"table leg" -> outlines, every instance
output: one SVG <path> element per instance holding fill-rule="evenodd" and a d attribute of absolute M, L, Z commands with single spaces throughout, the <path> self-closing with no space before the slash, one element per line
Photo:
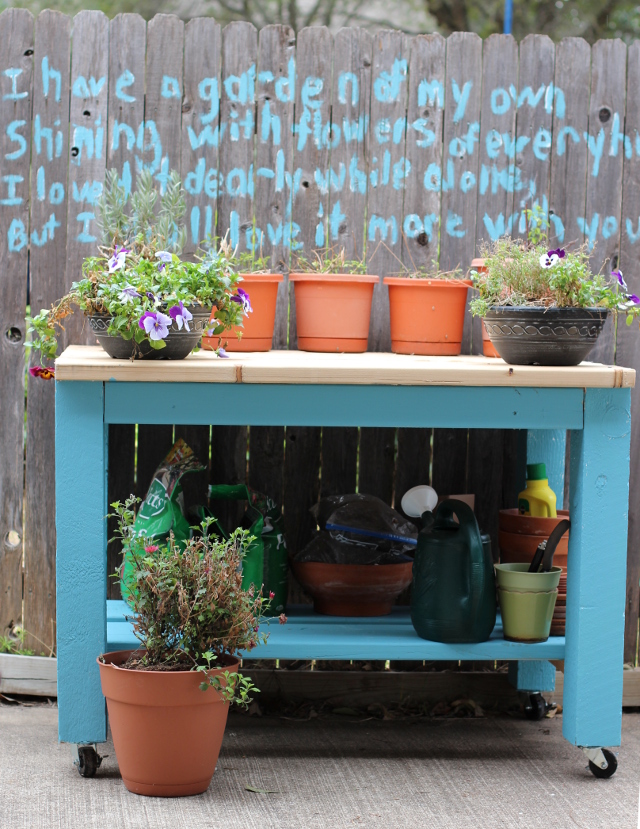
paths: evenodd
<path fill-rule="evenodd" d="M 56 382 L 56 432 L 57 642 L 59 737 L 61 741 L 84 744 L 106 741 L 106 714 L 96 659 L 106 648 L 106 486 L 108 429 L 104 424 L 104 384 L 97 382 L 74 382 Z"/>
<path fill-rule="evenodd" d="M 620 744 L 622 704 L 624 624 L 628 508 L 629 501 L 630 389 L 589 389 L 585 392 L 584 429 L 571 431 L 570 502 L 571 522 L 568 574 L 565 667 L 563 703 L 563 734 L 570 743 L 582 746 L 614 746 Z"/>

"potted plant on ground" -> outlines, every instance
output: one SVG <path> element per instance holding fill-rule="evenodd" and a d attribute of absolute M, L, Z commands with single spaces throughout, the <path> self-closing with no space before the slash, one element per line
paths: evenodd
<path fill-rule="evenodd" d="M 203 521 L 200 533 L 180 547 L 172 536 L 163 548 L 134 532 L 134 496 L 123 503 L 111 504 L 118 519 L 118 534 L 127 548 L 130 566 L 132 621 L 135 634 L 142 646 L 140 650 L 105 653 L 98 658 L 103 693 L 106 698 L 116 754 L 125 787 L 134 793 L 157 796 L 184 796 L 206 791 L 215 769 L 231 701 L 246 706 L 254 689 L 250 681 L 238 673 L 238 651 L 249 650 L 267 639 L 259 626 L 264 599 L 253 588 L 242 590 L 242 556 L 252 539 L 246 531 L 236 530 L 226 542 L 208 533 L 211 520 Z"/>
<path fill-rule="evenodd" d="M 480 295 L 470 303 L 471 314 L 482 317 L 488 335 L 501 357 L 508 363 L 526 365 L 576 365 L 586 358 L 601 332 L 609 312 L 625 314 L 628 325 L 640 312 L 640 298 L 629 293 L 621 272 L 616 269 L 608 280 L 604 275 L 591 273 L 588 252 L 584 247 L 574 252 L 549 248 L 545 233 L 540 230 L 540 220 L 534 217 L 536 223 L 527 240 L 503 237 L 484 249 L 484 272 L 475 272 L 474 284 Z"/>
<path fill-rule="evenodd" d="M 366 264 L 361 260 L 346 260 L 344 248 L 337 253 L 330 249 L 313 251 L 311 258 L 299 257 L 294 270 L 290 274 L 290 281 L 294 283 L 298 349 L 317 352 L 365 352 L 367 347 L 374 285 L 379 282 L 379 276 L 366 274 Z"/>
<path fill-rule="evenodd" d="M 204 331 L 217 335 L 241 322 L 246 308 L 236 295 L 237 274 L 227 249 L 209 250 L 195 263 L 179 257 L 186 235 L 182 221 L 186 208 L 179 174 L 171 172 L 164 194 L 160 195 L 148 170 L 139 175 L 136 190 L 129 195 L 119 183 L 117 172 L 112 170 L 107 173 L 105 187 L 98 203 L 98 215 L 105 245 L 99 248 L 100 255 L 84 259 L 82 277 L 60 301 L 27 320 L 32 337 L 28 345 L 41 353 L 43 365 L 31 368 L 32 375 L 53 377 L 52 364 L 57 352 L 56 330 L 63 330 L 63 321 L 77 307 L 86 315 L 98 341 L 113 358 L 155 357 L 182 359 L 197 347 Z"/>
<path fill-rule="evenodd" d="M 238 297 L 246 314 L 242 324 L 232 328 L 224 345 L 225 351 L 269 351 L 272 346 L 275 322 L 278 286 L 283 280 L 283 274 L 271 271 L 269 259 L 252 251 L 238 254 L 233 257 L 234 268 L 240 273 L 234 297 Z M 203 341 L 203 348 L 213 350 L 219 347 L 219 338 L 204 336 Z M 213 315 L 211 323 L 216 323 Z"/>
<path fill-rule="evenodd" d="M 467 294 L 472 281 L 466 278 L 460 269 L 443 272 L 436 267 L 431 272 L 419 269 L 384 278 L 384 284 L 389 285 L 389 298 L 392 350 L 397 353 L 431 355 L 458 355 L 461 350 Z"/>

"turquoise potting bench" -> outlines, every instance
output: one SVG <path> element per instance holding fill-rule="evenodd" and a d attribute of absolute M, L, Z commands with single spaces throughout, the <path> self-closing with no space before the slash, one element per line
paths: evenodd
<path fill-rule="evenodd" d="M 113 361 L 98 347 L 72 346 L 56 362 L 57 637 L 59 740 L 86 747 L 106 740 L 106 715 L 95 658 L 102 652 L 135 645 L 122 602 L 107 602 L 106 540 L 108 429 L 109 423 L 337 426 L 377 426 L 528 429 L 545 445 L 544 437 L 570 429 L 570 508 L 572 521 L 567 592 L 566 636 L 528 645 L 504 641 L 499 627 L 488 642 L 470 645 L 448 645 L 422 640 L 415 633 L 403 608 L 388 617 L 364 620 L 321 617 L 309 612 L 291 613 L 287 625 L 271 624 L 269 642 L 245 656 L 260 658 L 471 660 L 512 660 L 517 687 L 528 690 L 551 690 L 554 672 L 547 660 L 565 660 L 563 734 L 570 743 L 585 748 L 591 760 L 606 765 L 600 747 L 620 745 L 621 723 L 630 431 L 630 388 L 636 383 L 634 370 L 586 363 L 576 368 L 519 367 L 480 357 L 439 358 L 385 354 L 338 355 L 287 351 L 240 355 L 224 361 L 203 351 L 177 363 Z"/>

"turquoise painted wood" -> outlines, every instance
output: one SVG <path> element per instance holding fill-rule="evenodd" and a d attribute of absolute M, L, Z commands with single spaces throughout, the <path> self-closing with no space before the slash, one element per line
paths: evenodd
<path fill-rule="evenodd" d="M 583 745 L 618 745 L 620 738 L 629 451 L 629 390 L 531 389 L 428 387 L 116 383 L 61 381 L 56 382 L 56 481 L 58 544 L 58 672 L 60 740 L 72 742 L 101 742 L 106 736 L 106 718 L 95 659 L 107 646 L 107 631 L 110 646 L 128 646 L 132 642 L 130 625 L 124 621 L 124 608 L 110 603 L 108 629 L 106 613 L 106 423 L 155 423 L 297 425 L 333 425 L 503 427 L 555 430 L 571 428 L 572 529 L 567 614 L 567 636 L 533 646 L 504 642 L 498 629 L 489 642 L 455 647 L 421 640 L 413 631 L 402 608 L 386 619 L 356 620 L 293 614 L 285 627 L 272 622 L 270 643 L 249 655 L 285 658 L 517 660 L 519 675 L 529 663 L 536 690 L 544 690 L 546 660 L 565 658 L 564 734 L 570 742 Z"/>
<path fill-rule="evenodd" d="M 527 463 L 535 463 L 542 462 L 546 464 L 548 478 L 551 489 L 555 492 L 557 501 L 556 503 L 557 509 L 562 509 L 564 498 L 566 442 L 566 430 L 529 430 L 527 434 Z"/>
<path fill-rule="evenodd" d="M 103 420 L 104 392 L 103 383 L 56 383 L 56 528 L 57 534 L 56 583 L 59 732 L 59 740 L 77 743 L 106 741 L 105 703 L 101 692 L 97 656 L 106 650 L 106 611 L 105 602 L 107 590 L 106 526 L 107 498 L 107 428 Z"/>
<path fill-rule="evenodd" d="M 587 389 L 585 393 L 584 428 L 572 432 L 570 450 L 570 510 L 572 522 L 569 545 L 569 564 L 567 578 L 566 645 L 563 702 L 563 734 L 570 743 L 585 746 L 620 745 L 623 681 L 623 649 L 629 491 L 630 419 L 630 389 Z"/>
<path fill-rule="evenodd" d="M 378 426 L 472 428 L 511 428 L 580 429 L 583 422 L 583 390 L 572 388 L 529 388 L 422 386 L 366 386 L 291 384 L 212 384 L 180 383 L 174 392 L 169 383 L 107 382 L 105 386 L 105 422 L 110 423 L 138 423 L 246 425 L 248 417 L 251 425 L 341 426 Z"/>
<path fill-rule="evenodd" d="M 508 680 L 518 691 L 539 692 L 555 691 L 555 666 L 545 660 L 516 661 L 509 664 Z"/>
<path fill-rule="evenodd" d="M 529 646 L 503 640 L 501 622 L 497 626 L 488 642 L 468 645 L 453 645 L 423 640 L 416 635 L 410 620 L 409 608 L 399 607 L 390 616 L 367 619 L 357 618 L 319 616 L 303 608 L 296 608 L 289 612 L 287 624 L 281 626 L 276 619 L 261 627 L 269 636 L 267 643 L 242 654 L 243 659 L 311 659 L 334 660 L 360 659 L 453 660 L 564 659 L 564 637 L 552 637 L 547 642 Z M 108 606 L 119 605 L 108 610 L 107 633 L 108 647 L 114 651 L 138 646 L 130 623 L 123 618 L 127 612 L 124 602 L 109 602 Z"/>

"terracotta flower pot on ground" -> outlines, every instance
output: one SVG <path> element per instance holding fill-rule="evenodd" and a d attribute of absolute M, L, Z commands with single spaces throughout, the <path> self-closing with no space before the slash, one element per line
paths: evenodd
<path fill-rule="evenodd" d="M 429 355 L 458 355 L 461 349 L 467 293 L 472 283 L 468 280 L 395 277 L 385 277 L 384 282 L 389 288 L 389 296 L 392 351 L 397 353 Z"/>
<path fill-rule="evenodd" d="M 518 509 L 506 509 L 499 512 L 499 543 L 501 563 L 530 563 L 540 542 L 548 538 L 555 526 L 562 520 L 569 517 L 569 510 L 558 510 L 556 518 L 537 517 L 520 515 Z M 562 568 L 562 572 L 558 589 L 558 596 L 553 615 L 550 635 L 565 635 L 566 591 L 569 533 L 566 533 L 561 539 L 554 555 L 553 564 Z"/>
<path fill-rule="evenodd" d="M 98 660 L 103 694 L 106 698 L 115 751 L 123 781 L 128 790 L 138 794 L 161 797 L 172 797 L 198 794 L 206 790 L 214 773 L 225 729 L 229 706 L 212 687 L 203 692 L 199 686 L 203 679 L 202 673 L 193 671 L 144 671 L 121 668 L 132 652 L 120 651 L 103 654 L 104 662 Z M 236 673 L 239 663 L 237 659 L 228 657 L 222 668 L 211 671 L 211 675 L 219 675 L 225 670 Z"/>
<path fill-rule="evenodd" d="M 374 286 L 380 279 L 375 275 L 343 274 L 290 273 L 290 281 L 294 284 L 298 346 L 300 350 L 319 352 L 364 352 L 367 348 L 371 307 Z"/>
<path fill-rule="evenodd" d="M 223 334 L 223 340 L 228 340 L 224 350 L 231 352 L 268 351 L 272 348 L 277 298 L 278 284 L 284 280 L 282 274 L 242 274 L 242 281 L 239 286 L 248 293 L 253 311 L 244 317 L 243 326 L 235 327 Z M 218 346 L 218 337 L 203 337 L 203 349 L 215 350 Z M 242 334 L 241 339 L 237 335 L 238 331 Z"/>
<path fill-rule="evenodd" d="M 483 321 L 481 319 L 481 325 L 483 349 L 483 353 L 485 357 L 499 358 L 500 356 L 491 341 Z M 483 273 L 487 271 L 484 264 L 485 260 L 482 258 L 472 259 L 471 267 L 479 273 Z"/>
<path fill-rule="evenodd" d="M 386 615 L 390 613 L 396 598 L 411 584 L 413 561 L 396 564 L 363 565 L 353 564 L 337 564 L 317 562 L 300 562 L 292 561 L 291 566 L 295 576 L 303 587 L 314 599 L 314 609 L 317 613 L 335 616 L 357 616 L 366 617 Z"/>

